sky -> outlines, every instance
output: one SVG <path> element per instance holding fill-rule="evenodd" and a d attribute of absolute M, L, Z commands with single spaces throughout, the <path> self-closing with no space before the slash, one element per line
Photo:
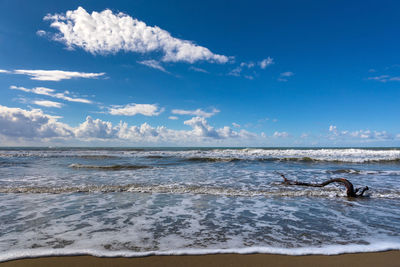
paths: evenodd
<path fill-rule="evenodd" d="M 0 0 L 0 146 L 154 146 L 323 147 L 383 147 L 400 146 L 400 3 L 396 1 L 173 1 L 140 0 L 136 1 L 36 1 Z"/>

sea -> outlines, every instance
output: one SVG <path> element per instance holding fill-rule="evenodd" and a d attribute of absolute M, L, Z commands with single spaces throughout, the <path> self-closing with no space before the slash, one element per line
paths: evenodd
<path fill-rule="evenodd" d="M 23 258 L 58 255 L 90 255 L 108 257 L 129 257 L 153 255 L 176 255 L 230 253 L 269 253 L 290 255 L 323 254 L 328 255 L 346 253 L 394 250 L 400 249 L 400 148 L 59 148 L 50 148 L 0 148 L 0 261 Z M 347 198 L 344 185 L 334 184 L 319 188 L 283 184 L 282 174 L 292 180 L 313 183 L 319 183 L 332 178 L 346 178 L 357 187 L 370 187 L 363 198 Z"/>

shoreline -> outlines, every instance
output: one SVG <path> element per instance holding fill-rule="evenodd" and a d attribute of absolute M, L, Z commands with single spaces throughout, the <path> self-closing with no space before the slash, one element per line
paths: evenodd
<path fill-rule="evenodd" d="M 62 267 L 73 266 L 93 266 L 97 267 L 108 266 L 141 266 L 145 267 L 160 266 L 170 267 L 189 266 L 194 267 L 199 266 L 216 267 L 229 266 L 233 267 L 238 266 L 274 266 L 278 267 L 295 266 L 332 266 L 373 267 L 377 266 L 394 267 L 400 265 L 400 250 L 393 250 L 382 252 L 372 252 L 352 253 L 336 255 L 306 255 L 298 256 L 275 254 L 219 254 L 167 256 L 123 257 L 99 257 L 86 255 L 78 256 L 55 256 L 32 258 L 17 259 L 3 262 L 0 262 L 0 267 L 41 266 L 58 266 Z"/>

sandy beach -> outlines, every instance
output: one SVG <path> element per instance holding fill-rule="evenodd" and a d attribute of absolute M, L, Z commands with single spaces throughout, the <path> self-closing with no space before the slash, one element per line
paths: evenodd
<path fill-rule="evenodd" d="M 267 254 L 251 254 L 247 255 L 231 254 L 202 255 L 194 256 L 155 256 L 132 258 L 102 258 L 90 256 L 71 256 L 49 257 L 16 260 L 0 263 L 0 267 L 37 266 L 57 266 L 61 267 L 66 266 L 94 266 L 98 267 L 107 266 L 141 266 L 145 267 L 149 266 L 172 266 L 176 267 L 183 266 L 206 266 L 211 267 L 216 266 L 220 267 L 225 266 L 272 266 L 276 267 L 295 266 L 332 266 L 373 267 L 380 266 L 391 267 L 400 266 L 400 251 L 388 251 L 386 252 L 362 253 L 335 255 L 333 256 L 317 255 L 299 256 L 294 256 Z"/>

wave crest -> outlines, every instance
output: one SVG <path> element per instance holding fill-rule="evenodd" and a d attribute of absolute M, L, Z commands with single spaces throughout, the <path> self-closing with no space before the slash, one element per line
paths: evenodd
<path fill-rule="evenodd" d="M 71 168 L 80 169 L 88 169 L 107 170 L 111 171 L 126 170 L 134 170 L 138 169 L 151 168 L 151 166 L 143 165 L 107 165 L 109 166 L 93 165 L 76 164 L 72 164 L 68 166 Z"/>
<path fill-rule="evenodd" d="M 67 187 L 6 187 L 0 188 L 0 193 L 15 193 L 38 194 L 46 193 L 49 194 L 76 193 L 108 193 L 121 192 L 144 193 L 192 194 L 197 195 L 210 195 L 234 197 L 256 197 L 260 196 L 269 197 L 320 197 L 324 198 L 345 197 L 346 195 L 344 190 L 339 188 L 333 187 L 321 189 L 305 188 L 297 188 L 291 189 L 284 187 L 279 188 L 276 190 L 263 190 L 239 189 L 224 187 L 181 185 L 172 184 L 168 185 L 153 185 L 131 184 L 125 185 L 87 185 Z M 400 199 L 400 191 L 396 190 L 375 190 L 366 196 L 373 198 L 383 198 Z"/>

